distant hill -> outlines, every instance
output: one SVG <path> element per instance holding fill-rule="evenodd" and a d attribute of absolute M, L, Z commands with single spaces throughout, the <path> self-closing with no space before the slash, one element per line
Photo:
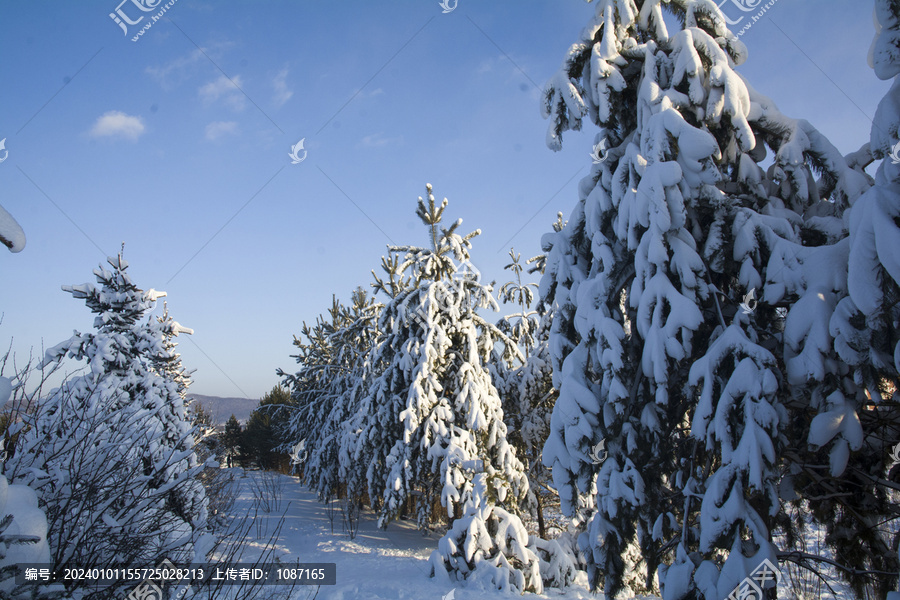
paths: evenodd
<path fill-rule="evenodd" d="M 248 420 L 251 413 L 259 403 L 259 399 L 252 399 L 233 397 L 225 397 L 209 396 L 191 393 L 188 393 L 188 398 L 197 401 L 202 405 L 204 409 L 211 413 L 215 424 L 225 424 L 233 413 L 243 426 Z"/>

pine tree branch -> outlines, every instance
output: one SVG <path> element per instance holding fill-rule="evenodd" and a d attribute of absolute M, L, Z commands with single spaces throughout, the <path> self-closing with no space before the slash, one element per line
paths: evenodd
<path fill-rule="evenodd" d="M 835 498 L 850 497 L 854 494 L 847 492 L 836 492 L 817 496 L 803 496 L 803 499 L 809 501 L 820 501 Z"/>
<path fill-rule="evenodd" d="M 821 486 L 832 493 L 838 502 L 847 512 L 853 516 L 860 525 L 869 522 L 862 515 L 845 501 L 841 499 L 841 497 L 836 489 L 830 483 L 826 478 L 817 473 L 815 469 L 828 468 L 823 466 L 803 464 L 797 461 L 797 465 L 801 467 L 813 480 L 817 484 Z M 872 478 L 869 475 L 853 467 L 853 468 L 866 478 Z M 797 459 L 796 455 L 791 455 L 786 453 L 786 458 L 792 458 Z M 900 489 L 890 482 L 884 481 L 891 487 L 895 487 L 895 489 Z M 871 526 L 865 529 L 873 529 Z"/>
<path fill-rule="evenodd" d="M 721 309 L 718 297 L 718 293 L 721 293 L 716 286 L 713 285 L 711 281 L 711 270 L 703 257 L 698 254 L 698 256 L 703 264 L 706 271 L 706 279 L 708 284 L 712 290 L 712 295 L 715 303 L 716 309 L 720 323 L 723 329 L 727 328 Z"/>
<path fill-rule="evenodd" d="M 827 579 L 816 569 L 809 565 L 805 562 L 799 559 L 795 560 L 787 557 L 783 560 L 796 564 L 800 567 L 809 571 L 816 575 L 825 585 L 829 590 L 832 596 L 836 596 L 836 592 L 829 583 Z"/>
<path fill-rule="evenodd" d="M 807 560 L 826 563 L 852 575 L 885 575 L 895 577 L 897 572 L 891 572 L 875 570 L 869 570 L 855 569 L 842 564 L 832 559 L 818 555 L 799 551 L 792 551 L 788 552 L 778 552 L 777 556 L 779 560 L 786 560 L 805 567 L 805 565 L 800 561 Z"/>
<path fill-rule="evenodd" d="M 552 494 L 558 496 L 558 491 L 541 481 L 535 481 L 538 485 Z"/>
<path fill-rule="evenodd" d="M 894 483 L 888 480 L 877 477 L 872 476 L 856 467 L 850 467 L 859 474 L 873 482 L 895 490 L 900 491 L 900 485 Z"/>

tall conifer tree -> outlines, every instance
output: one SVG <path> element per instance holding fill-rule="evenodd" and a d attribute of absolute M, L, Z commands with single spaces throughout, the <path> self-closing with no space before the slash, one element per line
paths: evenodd
<path fill-rule="evenodd" d="M 544 455 L 568 515 L 589 519 L 580 544 L 589 556 L 591 586 L 611 596 L 654 589 L 657 568 L 666 600 L 700 594 L 707 598 L 723 598 L 765 558 L 776 561 L 772 535 L 780 509 L 778 456 L 786 448 L 787 404 L 795 401 L 784 377 L 787 367 L 781 345 L 786 311 L 796 302 L 822 293 L 808 282 L 819 266 L 844 258 L 842 213 L 870 184 L 811 124 L 785 117 L 734 70 L 746 57 L 746 48 L 728 28 L 718 7 L 709 0 L 597 0 L 595 16 L 545 89 L 543 111 L 550 120 L 547 145 L 558 150 L 565 130 L 579 130 L 585 116 L 598 126 L 593 169 L 579 185 L 579 200 L 563 230 L 544 236 L 547 266 L 540 291 L 555 310 L 551 339 L 556 385 L 560 390 Z M 846 293 L 839 276 L 830 282 L 829 294 Z M 827 320 L 803 325 L 816 332 L 827 329 Z M 603 461 L 595 458 L 601 441 L 609 454 Z M 774 164 L 763 170 L 768 150 L 774 152 Z M 674 18 L 668 25 L 662 11 L 669 10 Z"/>

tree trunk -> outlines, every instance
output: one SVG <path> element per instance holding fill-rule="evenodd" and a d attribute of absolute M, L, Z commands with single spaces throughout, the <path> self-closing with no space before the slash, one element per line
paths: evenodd
<path fill-rule="evenodd" d="M 543 509 L 540 490 L 538 490 L 536 494 L 537 504 L 537 511 L 538 529 L 539 531 L 538 536 L 542 539 L 546 539 L 545 532 L 545 524 L 543 514 Z"/>

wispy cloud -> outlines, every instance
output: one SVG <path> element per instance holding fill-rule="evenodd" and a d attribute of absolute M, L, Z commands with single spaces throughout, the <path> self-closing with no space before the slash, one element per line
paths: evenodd
<path fill-rule="evenodd" d="M 494 62 L 497 60 L 494 58 L 483 59 L 482 61 L 476 70 L 476 73 L 480 75 L 492 72 L 494 68 Z"/>
<path fill-rule="evenodd" d="M 98 138 L 107 137 L 114 138 L 118 137 L 135 141 L 145 132 L 145 127 L 140 117 L 128 115 L 120 111 L 108 111 L 99 117 L 89 132 L 90 137 Z"/>
<path fill-rule="evenodd" d="M 288 88 L 286 81 L 289 69 L 285 68 L 278 73 L 273 80 L 272 85 L 274 89 L 274 94 L 273 101 L 276 107 L 280 107 L 286 103 L 293 95 L 293 91 Z"/>
<path fill-rule="evenodd" d="M 245 105 L 245 95 L 237 88 L 242 87 L 242 81 L 240 75 L 236 75 L 230 79 L 222 74 L 215 80 L 201 86 L 198 91 L 200 97 L 204 103 L 208 105 L 222 98 L 226 104 L 236 111 L 242 110 Z"/>
<path fill-rule="evenodd" d="M 403 138 L 402 136 L 390 138 L 392 137 L 384 137 L 383 131 L 375 134 L 369 135 L 362 138 L 360 145 L 364 147 L 383 147 L 390 144 L 403 142 Z"/>
<path fill-rule="evenodd" d="M 174 85 L 189 78 L 197 64 L 207 60 L 200 49 L 196 49 L 186 55 L 179 57 L 163 65 L 148 67 L 144 70 L 164 88 L 170 88 Z"/>
<path fill-rule="evenodd" d="M 196 76 L 201 69 L 212 66 L 209 61 L 218 61 L 235 43 L 227 41 L 217 41 L 201 48 L 197 48 L 164 64 L 148 67 L 144 70 L 165 89 L 169 89 Z M 192 10 L 197 8 L 197 4 L 192 4 Z"/>
<path fill-rule="evenodd" d="M 216 121 L 210 123 L 206 126 L 205 135 L 206 139 L 210 141 L 214 141 L 226 135 L 232 135 L 237 133 L 237 123 L 233 121 Z"/>

